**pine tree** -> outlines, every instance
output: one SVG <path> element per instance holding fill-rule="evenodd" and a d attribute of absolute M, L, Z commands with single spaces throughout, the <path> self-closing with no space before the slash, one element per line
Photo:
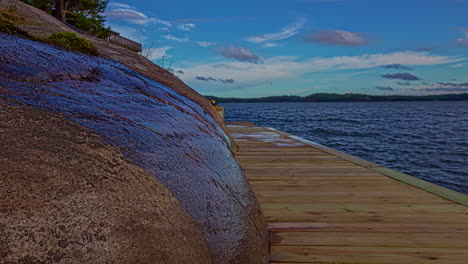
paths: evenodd
<path fill-rule="evenodd" d="M 24 2 L 37 8 L 45 11 L 51 14 L 52 14 L 55 9 L 55 1 L 51 0 L 21 0 Z"/>
<path fill-rule="evenodd" d="M 65 10 L 69 11 L 77 15 L 74 17 L 67 16 L 67 22 L 85 31 L 92 33 L 101 38 L 107 38 L 110 34 L 110 27 L 104 27 L 105 19 L 104 12 L 109 0 L 65 0 Z M 56 0 L 24 0 L 22 1 L 35 7 L 43 10 L 55 16 L 60 18 L 60 15 L 57 10 L 58 4 Z"/>

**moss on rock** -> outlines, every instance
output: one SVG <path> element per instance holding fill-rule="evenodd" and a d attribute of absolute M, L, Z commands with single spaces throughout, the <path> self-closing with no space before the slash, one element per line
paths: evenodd
<path fill-rule="evenodd" d="M 44 40 L 51 45 L 59 46 L 65 48 L 69 50 L 76 51 L 87 54 L 95 55 L 99 55 L 99 54 L 95 46 L 89 41 L 83 38 L 78 36 L 74 33 L 68 32 L 59 32 L 53 34 Z"/>

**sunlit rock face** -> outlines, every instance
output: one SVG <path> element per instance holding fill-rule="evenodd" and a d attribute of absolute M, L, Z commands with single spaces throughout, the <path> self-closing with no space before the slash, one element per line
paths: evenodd
<path fill-rule="evenodd" d="M 55 259 L 64 262 L 115 262 L 130 263 L 129 258 L 141 263 L 260 263 L 267 261 L 267 237 L 263 217 L 254 196 L 230 150 L 228 137 L 213 118 L 199 105 L 168 88 L 121 65 L 104 59 L 61 50 L 41 43 L 6 35 L 0 35 L 0 197 L 0 258 L 10 261 L 49 261 Z"/>
<path fill-rule="evenodd" d="M 95 45 L 101 57 L 115 61 L 125 65 L 129 68 L 173 89 L 178 93 L 201 105 L 203 109 L 212 115 L 218 122 L 222 126 L 224 126 L 221 119 L 214 110 L 209 101 L 167 70 L 153 63 L 144 57 L 123 47 L 98 38 L 93 37 L 86 34 L 81 34 L 49 14 L 32 6 L 17 0 L 0 0 L 0 10 L 8 12 L 15 9 L 15 13 L 21 17 L 21 23 L 16 25 L 21 30 L 26 32 L 32 36 L 42 38 L 47 37 L 54 33 L 61 32 L 72 32 L 87 39 Z"/>

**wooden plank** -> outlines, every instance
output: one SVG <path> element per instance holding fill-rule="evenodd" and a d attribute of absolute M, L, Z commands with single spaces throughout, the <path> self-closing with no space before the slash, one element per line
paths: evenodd
<path fill-rule="evenodd" d="M 354 165 L 347 162 L 337 161 L 333 163 L 329 162 L 318 161 L 313 163 L 295 163 L 292 168 L 290 164 L 279 164 L 273 163 L 269 164 L 263 163 L 258 164 L 254 163 L 242 163 L 242 166 L 248 169 L 292 169 L 290 168 L 299 169 L 313 170 L 316 169 L 324 169 L 332 171 L 336 168 L 339 169 L 361 169 Z"/>
<path fill-rule="evenodd" d="M 454 202 L 435 196 L 427 196 L 422 199 L 417 196 L 350 196 L 281 196 L 259 196 L 258 199 L 261 204 L 282 204 L 286 203 L 303 204 L 315 203 L 324 204 L 343 204 L 347 203 L 354 204 L 380 204 L 386 206 L 382 204 L 446 204 L 450 205 Z"/>
<path fill-rule="evenodd" d="M 262 189 L 258 188 L 254 188 L 254 192 L 255 192 L 257 196 L 275 196 L 279 197 L 288 196 L 316 197 L 339 196 L 353 197 L 357 196 L 362 197 L 377 197 L 384 196 L 395 197 L 404 196 L 409 197 L 409 196 L 422 198 L 427 197 L 432 197 L 429 193 L 421 191 L 422 192 L 413 192 L 411 191 L 401 192 L 397 190 L 388 190 L 376 191 L 368 190 L 364 193 L 360 190 L 335 190 L 331 189 L 313 190 L 299 190 L 295 189 L 287 190 L 281 190 L 268 188 Z"/>
<path fill-rule="evenodd" d="M 390 178 L 381 174 L 377 174 L 374 172 L 364 168 L 357 167 L 352 169 L 343 169 L 333 168 L 333 170 L 328 168 L 322 169 L 316 169 L 312 170 L 292 168 L 278 169 L 264 169 L 244 168 L 244 171 L 248 171 L 249 174 L 256 175 L 287 176 L 292 176 L 290 177 L 299 176 L 327 176 L 325 177 L 334 176 L 376 176 L 383 179 L 387 179 Z"/>
<path fill-rule="evenodd" d="M 468 208 L 464 206 L 456 204 L 385 204 L 383 207 L 382 204 L 323 204 L 318 203 L 300 204 L 290 204 L 286 201 L 282 204 L 274 204 L 262 203 L 261 205 L 262 209 L 266 212 L 304 212 L 308 211 L 313 212 L 315 211 L 320 212 L 326 211 L 327 212 L 394 212 L 409 213 L 413 212 L 422 213 L 426 212 L 429 213 L 468 213 Z M 468 221 L 468 216 L 466 220 Z"/>
<path fill-rule="evenodd" d="M 242 153 L 270 153 L 275 151 L 278 153 L 279 150 L 281 150 L 281 153 L 285 153 L 285 155 L 294 153 L 319 153 L 323 155 L 324 152 L 322 151 L 312 149 L 309 147 L 284 147 L 280 148 L 275 146 L 270 145 L 272 144 L 267 145 L 255 146 L 251 146 L 248 144 L 243 144 L 243 141 L 236 141 L 236 142 L 239 146 L 239 152 Z"/>
<path fill-rule="evenodd" d="M 294 164 L 309 163 L 316 164 L 314 163 L 327 164 L 338 164 L 340 163 L 345 164 L 349 164 L 348 162 L 340 160 L 340 159 L 333 157 L 319 156 L 314 157 L 296 157 L 278 158 L 274 158 L 270 157 L 266 158 L 237 158 L 237 160 L 243 163 L 250 164 L 272 163 L 277 164 L 287 164 L 289 165 Z"/>
<path fill-rule="evenodd" d="M 243 165 L 248 166 L 261 166 L 270 165 L 279 167 L 283 166 L 292 167 L 303 167 L 309 165 L 315 166 L 318 165 L 339 166 L 358 167 L 351 162 L 339 159 L 333 158 L 328 157 L 328 159 L 320 158 L 305 160 L 296 159 L 292 161 L 290 160 L 283 161 L 279 160 L 275 161 L 247 160 L 238 159 Z"/>
<path fill-rule="evenodd" d="M 380 166 L 380 165 L 351 155 L 340 151 L 329 148 L 324 148 L 326 149 L 321 149 L 335 156 L 352 162 L 358 165 L 366 167 L 376 167 Z"/>
<path fill-rule="evenodd" d="M 261 154 L 257 154 L 256 153 L 257 157 L 245 156 L 237 157 L 236 155 L 236 159 L 242 163 L 243 162 L 256 161 L 262 161 L 266 163 L 269 162 L 273 162 L 290 161 L 286 163 L 293 165 L 296 160 L 300 161 L 309 162 L 314 162 L 314 160 L 322 160 L 327 161 L 327 159 L 332 162 L 337 160 L 341 160 L 335 157 L 331 157 L 323 155 L 318 154 L 314 155 L 305 155 L 297 156 L 287 155 L 280 157 L 276 156 L 272 156 L 258 157 L 260 156 L 264 156 Z"/>
<path fill-rule="evenodd" d="M 416 187 L 435 194 L 453 201 L 468 207 L 468 196 L 448 189 L 443 187 L 411 176 L 388 168 L 378 167 L 373 167 L 372 170 L 379 172 L 387 176 Z"/>
<path fill-rule="evenodd" d="M 305 176 L 301 175 L 293 176 L 287 177 L 289 176 L 273 175 L 264 175 L 250 174 L 246 176 L 251 182 L 254 181 L 287 181 L 291 180 L 300 181 L 321 181 L 325 180 L 330 181 L 355 180 L 381 181 L 384 183 L 387 179 L 377 176 L 340 176 L 336 175 L 330 176 L 321 175 L 317 176 L 311 176 L 307 175 Z"/>
<path fill-rule="evenodd" d="M 348 223 L 332 223 L 310 222 L 274 222 L 268 223 L 268 227 L 271 232 L 305 232 L 338 232 L 345 233 L 349 232 L 370 233 L 450 233 L 464 233 L 468 235 L 468 223 L 405 223 L 372 223 L 366 222 Z"/>
<path fill-rule="evenodd" d="M 302 178 L 311 177 L 323 177 L 321 178 L 328 177 L 348 177 L 346 176 L 355 177 L 374 177 L 378 179 L 388 179 L 388 177 L 382 177 L 382 175 L 367 171 L 363 171 L 351 172 L 347 171 L 341 172 L 319 171 L 299 172 L 290 172 L 292 171 L 280 172 L 273 171 L 267 172 L 260 170 L 255 171 L 253 170 L 248 170 L 249 172 L 247 176 L 264 177 L 285 177 L 285 178 L 289 177 L 293 178 L 294 177 L 304 177 Z"/>
<path fill-rule="evenodd" d="M 331 156 L 327 153 L 320 151 L 313 151 L 309 150 L 299 151 L 291 151 L 287 152 L 281 151 L 282 152 L 275 151 L 271 150 L 273 151 L 262 151 L 264 152 L 256 151 L 246 151 L 235 153 L 236 158 L 240 159 L 243 158 L 265 158 L 263 159 L 272 158 L 286 158 L 305 157 L 309 158 L 310 157 L 329 157 Z"/>
<path fill-rule="evenodd" d="M 249 168 L 243 166 L 245 173 L 264 173 L 268 174 L 272 173 L 283 174 L 290 174 L 294 175 L 301 174 L 306 174 L 308 175 L 312 173 L 334 173 L 338 174 L 345 173 L 373 173 L 369 169 L 361 167 L 342 168 L 334 167 L 312 168 L 297 168 L 293 167 L 277 168 L 270 168 L 266 166 L 263 168 Z"/>
<path fill-rule="evenodd" d="M 336 185 L 338 186 L 320 184 L 320 181 L 309 181 L 311 184 L 304 186 L 295 185 L 263 186 L 252 185 L 252 188 L 260 194 L 267 192 L 277 194 L 286 194 L 292 192 L 307 194 L 329 193 L 330 194 L 337 193 L 353 195 L 375 196 L 379 196 L 387 194 L 410 196 L 410 195 L 431 196 L 426 192 L 421 190 L 419 191 L 413 191 L 412 189 L 405 186 L 383 186 L 379 185 L 374 187 L 370 185 L 365 186 L 353 185 Z"/>
<path fill-rule="evenodd" d="M 455 248 L 422 248 L 412 247 L 406 248 L 396 247 L 333 247 L 325 246 L 321 247 L 311 246 L 292 247 L 278 246 L 271 247 L 271 263 L 339 263 L 346 264 L 350 263 L 375 264 L 387 264 L 391 263 L 408 264 L 422 264 L 427 263 L 450 264 L 465 264 L 468 257 L 468 250 Z"/>
<path fill-rule="evenodd" d="M 278 212 L 264 211 L 265 217 L 268 223 L 275 222 L 312 222 L 335 223 L 389 223 L 396 224 L 412 222 L 417 223 L 454 223 L 464 224 L 468 222 L 466 214 L 458 213 L 424 213 L 380 212 L 318 212 L 314 211 L 292 212 Z M 468 242 L 468 236 L 465 241 Z"/>
<path fill-rule="evenodd" d="M 365 180 L 345 179 L 341 179 L 339 183 L 334 180 L 324 179 L 320 181 L 304 181 L 298 180 L 276 181 L 250 181 L 250 184 L 255 187 L 281 187 L 285 188 L 316 187 L 318 188 L 323 187 L 332 187 L 336 188 L 345 187 L 362 187 L 360 188 L 368 187 L 377 188 L 381 187 L 386 188 L 405 188 L 413 190 L 414 188 L 406 184 L 382 177 L 377 182 Z"/>
<path fill-rule="evenodd" d="M 376 247 L 414 247 L 437 248 L 463 248 L 468 250 L 468 244 L 466 244 L 467 233 L 371 233 L 349 232 L 344 235 L 340 232 L 271 232 L 270 241 L 271 245 L 294 246 L 353 246 Z"/>

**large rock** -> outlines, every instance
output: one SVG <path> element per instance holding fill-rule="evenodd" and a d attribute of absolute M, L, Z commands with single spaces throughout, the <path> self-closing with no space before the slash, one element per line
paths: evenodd
<path fill-rule="evenodd" d="M 212 257 L 200 227 L 190 216 L 166 187 L 146 171 L 128 161 L 117 148 L 105 143 L 91 131 L 51 112 L 21 105 L 12 105 L 0 100 L 0 263 L 187 263 L 212 263 Z"/>
<path fill-rule="evenodd" d="M 17 262 L 105 263 L 110 262 L 133 263 L 263 263 L 267 261 L 268 247 L 264 218 L 251 190 L 229 147 L 229 138 L 215 119 L 201 106 L 169 88 L 118 63 L 99 58 L 65 51 L 37 42 L 10 36 L 0 35 L 0 100 L 2 108 L 0 119 L 1 138 L 0 153 L 0 256 L 2 260 Z"/>
<path fill-rule="evenodd" d="M 72 32 L 85 38 L 92 42 L 96 47 L 101 57 L 119 62 L 136 71 L 173 89 L 182 95 L 201 105 L 218 123 L 226 131 L 224 124 L 219 116 L 213 109 L 210 102 L 204 97 L 188 86 L 173 74 L 165 69 L 153 63 L 143 56 L 128 49 L 101 39 L 96 38 L 85 34 L 81 34 L 65 24 L 43 11 L 21 2 L 17 0 L 0 0 L 0 10 L 13 10 L 22 18 L 17 26 L 22 30 L 35 37 L 47 37 L 54 33 L 61 32 Z"/>

